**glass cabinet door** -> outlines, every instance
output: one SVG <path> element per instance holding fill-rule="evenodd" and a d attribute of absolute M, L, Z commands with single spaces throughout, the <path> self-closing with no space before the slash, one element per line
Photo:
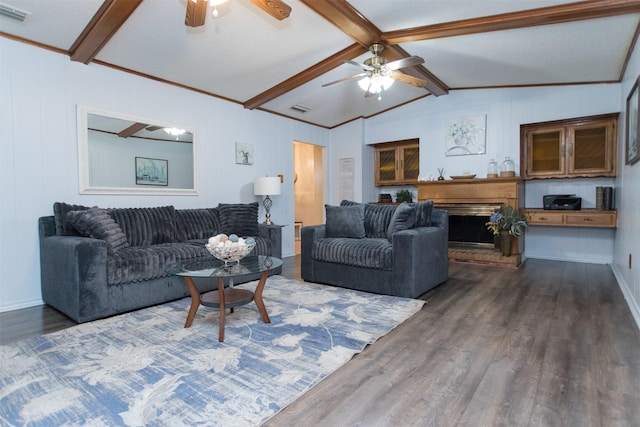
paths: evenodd
<path fill-rule="evenodd" d="M 401 170 L 402 174 L 401 180 L 408 180 L 417 181 L 419 174 L 419 147 L 408 147 L 402 148 L 402 166 Z"/>
<path fill-rule="evenodd" d="M 565 158 L 565 131 L 562 127 L 560 128 L 529 131 L 526 138 L 527 146 L 527 176 L 537 177 L 552 176 L 566 173 Z"/>
<path fill-rule="evenodd" d="M 609 142 L 614 139 L 610 136 L 614 130 L 613 124 L 609 123 L 603 124 L 576 126 L 570 129 L 568 153 L 570 161 L 568 167 L 568 173 L 573 174 L 608 173 L 612 171 L 614 162 L 612 150 Z"/>
<path fill-rule="evenodd" d="M 380 149 L 376 150 L 375 158 L 376 166 L 376 185 L 387 183 L 392 183 L 398 180 L 396 166 L 398 162 L 396 148 L 389 148 L 387 149 Z"/>

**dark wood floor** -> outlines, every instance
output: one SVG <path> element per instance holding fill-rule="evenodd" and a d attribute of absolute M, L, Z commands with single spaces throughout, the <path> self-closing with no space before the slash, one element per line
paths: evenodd
<path fill-rule="evenodd" d="M 516 270 L 458 264 L 450 264 L 450 280 L 422 297 L 428 302 L 420 312 L 369 347 L 265 424 L 269 426 L 307 425 L 344 426 L 430 425 L 439 426 L 640 426 L 640 335 L 609 266 L 532 259 Z M 0 314 L 1 344 L 71 326 L 73 322 L 49 307 L 35 307 Z M 300 280 L 299 257 L 286 258 L 282 275 Z"/>

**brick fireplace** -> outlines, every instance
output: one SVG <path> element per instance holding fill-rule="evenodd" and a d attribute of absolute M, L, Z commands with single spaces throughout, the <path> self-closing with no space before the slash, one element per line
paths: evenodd
<path fill-rule="evenodd" d="M 516 268 L 523 262 L 522 255 L 524 244 L 524 236 L 513 240 L 512 257 L 504 257 L 498 252 L 494 251 L 493 238 L 491 234 L 486 228 L 485 224 L 493 211 L 503 206 L 511 206 L 515 208 L 521 208 L 524 202 L 524 183 L 519 177 L 510 178 L 450 180 L 422 182 L 418 184 L 418 197 L 420 201 L 433 200 L 436 207 L 448 210 L 449 214 L 449 261 L 454 262 L 463 262 L 484 264 L 509 268 Z"/>

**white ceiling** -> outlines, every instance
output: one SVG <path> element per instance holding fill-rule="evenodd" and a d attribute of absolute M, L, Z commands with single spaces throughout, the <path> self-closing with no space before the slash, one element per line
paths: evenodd
<path fill-rule="evenodd" d="M 184 25 L 187 0 L 144 0 L 95 56 L 94 62 L 117 67 L 244 104 L 256 97 L 261 98 L 257 108 L 330 128 L 360 117 L 367 117 L 430 94 L 427 90 L 396 82 L 379 100 L 375 97 L 366 97 L 354 80 L 324 88 L 322 84 L 362 72 L 358 67 L 344 63 L 317 77 L 286 85 L 286 91 L 273 99 L 260 97 L 270 89 L 335 57 L 341 51 L 355 44 L 356 40 L 299 0 L 284 0 L 293 9 L 287 19 L 279 22 L 247 0 L 231 0 L 218 8 L 221 16 L 214 18 L 208 13 L 204 27 L 192 28 Z M 575 3 L 579 6 L 605 5 L 613 10 L 620 5 L 626 7 L 624 13 L 601 13 L 597 18 L 549 24 L 545 16 L 538 19 L 539 25 L 461 35 L 449 35 L 398 44 L 406 53 L 424 58 L 424 67 L 451 90 L 476 88 L 609 82 L 619 82 L 631 46 L 636 41 L 640 18 L 640 0 L 597 0 Z M 479 18 L 527 10 L 539 16 L 538 8 L 567 6 L 573 2 L 552 0 L 352 0 L 348 3 L 385 36 L 392 31 L 431 25 L 460 28 L 462 19 L 475 24 Z M 0 33 L 67 53 L 102 4 L 102 0 L 0 0 L 4 3 L 31 13 L 23 24 L 0 15 Z M 289 108 L 297 103 L 312 110 L 302 114 Z M 309 3 L 332 3 L 343 4 L 343 0 L 305 0 Z M 361 62 L 372 55 L 365 53 L 350 59 Z"/>

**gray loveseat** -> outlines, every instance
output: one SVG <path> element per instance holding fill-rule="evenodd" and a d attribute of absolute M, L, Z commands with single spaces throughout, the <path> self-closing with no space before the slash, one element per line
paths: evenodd
<path fill-rule="evenodd" d="M 80 323 L 185 297 L 189 294 L 182 277 L 171 275 L 171 265 L 210 255 L 204 245 L 209 237 L 221 233 L 255 237 L 256 245 L 251 255 L 268 255 L 281 258 L 281 227 L 258 224 L 258 204 L 220 204 L 217 208 L 195 209 L 176 209 L 172 206 L 145 208 L 106 209 L 54 203 L 54 215 L 39 218 L 40 253 L 42 297 L 45 303 L 55 308 Z M 201 279 L 195 282 L 201 292 L 217 289 L 217 282 Z M 258 275 L 245 277 L 245 281 L 259 279 Z M 282 268 L 277 268 L 271 274 L 279 274 Z"/>
<path fill-rule="evenodd" d="M 343 201 L 339 207 L 326 206 L 326 224 L 303 227 L 301 231 L 301 276 L 306 281 L 328 284 L 375 293 L 414 298 L 419 296 L 448 279 L 448 214 L 446 210 L 433 209 L 432 201 L 413 204 L 389 205 L 374 205 Z"/>

